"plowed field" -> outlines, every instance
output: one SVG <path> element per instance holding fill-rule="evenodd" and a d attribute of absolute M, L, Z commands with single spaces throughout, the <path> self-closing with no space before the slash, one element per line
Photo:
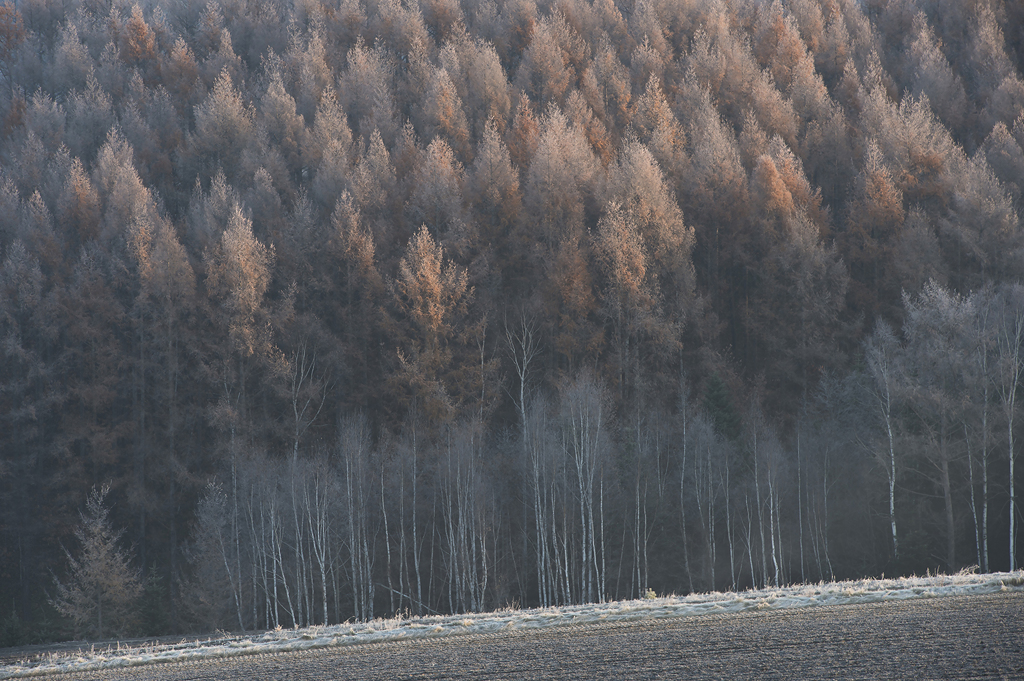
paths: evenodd
<path fill-rule="evenodd" d="M 105 680 L 224 679 L 246 681 L 261 679 L 578 679 L 599 678 L 659 679 L 836 679 L 1024 679 L 1024 593 L 1003 593 L 980 596 L 962 596 L 860 605 L 815 607 L 796 610 L 693 617 L 666 621 L 571 627 L 534 633 L 512 633 L 322 649 L 310 651 L 67 674 L 63 678 Z"/>

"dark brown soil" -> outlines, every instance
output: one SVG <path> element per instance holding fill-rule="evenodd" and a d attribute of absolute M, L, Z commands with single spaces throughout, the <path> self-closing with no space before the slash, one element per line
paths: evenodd
<path fill-rule="evenodd" d="M 389 643 L 198 662 L 173 663 L 127 669 L 68 674 L 68 678 L 105 680 L 224 679 L 244 681 L 259 679 L 568 679 L 618 678 L 639 679 L 947 679 L 1024 679 L 1024 592 L 977 596 L 950 597 L 899 602 L 694 617 L 674 620 L 575 627 L 531 633 L 476 635 L 448 639 Z"/>

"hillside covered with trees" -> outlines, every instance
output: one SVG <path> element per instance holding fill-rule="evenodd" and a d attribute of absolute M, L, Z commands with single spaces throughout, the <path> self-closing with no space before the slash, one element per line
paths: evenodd
<path fill-rule="evenodd" d="M 0 10 L 0 646 L 40 637 L 262 628 L 412 614 L 582 602 L 868 575 L 1019 567 L 1021 409 L 1024 362 L 1024 4 L 1005 0 L 286 0 L 7 0 Z"/>

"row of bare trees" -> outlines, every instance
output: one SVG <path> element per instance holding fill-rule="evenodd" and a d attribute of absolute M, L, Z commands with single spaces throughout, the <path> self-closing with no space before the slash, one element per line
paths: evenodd
<path fill-rule="evenodd" d="M 1001 506 L 1008 512 L 1008 567 L 1015 570 L 1017 509 L 1015 486 L 1015 423 L 1022 373 L 1021 343 L 1024 338 L 1024 292 L 1019 285 L 985 289 L 965 297 L 931 283 L 917 296 L 905 295 L 906 318 L 902 335 L 896 335 L 888 325 L 881 321 L 868 342 L 866 355 L 878 415 L 884 427 L 884 446 L 875 450 L 887 477 L 892 550 L 897 557 L 900 549 L 896 505 L 896 487 L 900 484 L 942 500 L 947 566 L 957 565 L 957 533 L 964 531 L 955 509 L 957 489 L 967 487 L 970 522 L 968 532 L 973 534 L 973 560 L 984 570 L 990 570 L 989 521 L 991 481 L 997 481 Z"/>
<path fill-rule="evenodd" d="M 1012 477 L 1017 394 L 1024 369 L 1024 292 L 1019 285 L 992 288 L 964 297 L 931 283 L 919 295 L 905 297 L 907 320 L 899 333 L 881 322 L 865 348 L 865 372 L 823 379 L 808 399 L 793 433 L 785 438 L 771 422 L 757 398 L 737 406 L 717 375 L 699 392 L 681 375 L 678 404 L 667 412 L 649 403 L 617 414 L 605 382 L 586 369 L 548 394 L 531 378 L 536 355 L 535 326 L 525 319 L 506 327 L 506 350 L 520 369 L 518 387 L 518 427 L 510 437 L 488 436 L 477 419 L 435 430 L 412 419 L 397 440 L 374 436 L 364 415 L 342 419 L 334 446 L 277 458 L 243 438 L 202 494 L 185 552 L 188 565 L 179 588 L 184 620 L 203 628 L 271 628 L 369 619 L 401 612 L 420 614 L 477 611 L 522 601 L 545 606 L 641 597 L 651 592 L 745 588 L 834 578 L 864 553 L 864 541 L 891 552 L 883 564 L 897 570 L 923 561 L 950 570 L 972 560 L 984 570 L 1015 566 L 1015 522 L 1002 526 L 1005 536 L 990 542 L 990 507 L 1012 519 L 1018 505 Z M 139 588 L 114 537 L 103 540 L 92 525 L 111 535 L 102 498 L 92 494 L 79 537 L 83 553 L 69 557 L 74 581 L 102 570 L 113 554 L 128 578 L 99 581 L 89 589 L 61 586 L 59 605 L 86 625 L 103 631 L 101 603 L 108 603 L 115 627 L 139 621 L 122 592 Z M 1010 563 L 990 557 L 990 543 L 1005 547 Z M 295 381 L 305 375 L 301 359 Z"/>
<path fill-rule="evenodd" d="M 947 550 L 937 564 L 951 570 L 970 560 L 990 571 L 990 507 L 1011 518 L 1017 505 L 1012 476 L 1017 392 L 1021 387 L 1024 297 L 1019 285 L 985 290 L 967 298 L 930 283 L 919 296 L 906 296 L 907 321 L 899 334 L 881 322 L 867 344 L 865 373 L 823 380 L 808 400 L 793 435 L 785 439 L 765 415 L 756 397 L 745 409 L 734 406 L 716 376 L 699 396 L 682 380 L 679 405 L 669 413 L 639 407 L 635 414 L 614 412 L 606 385 L 586 370 L 551 395 L 530 387 L 537 348 L 534 326 L 522 319 L 506 328 L 507 350 L 518 368 L 516 435 L 504 444 L 484 435 L 477 421 L 418 443 L 414 427 L 399 444 L 372 446 L 364 418 L 345 421 L 337 447 L 298 469 L 260 456 L 245 460 L 240 492 L 211 487 L 201 505 L 193 560 L 210 562 L 199 574 L 220 573 L 219 580 L 199 580 L 208 591 L 220 587 L 221 623 L 230 604 L 251 603 L 252 612 L 230 611 L 241 627 L 333 621 L 407 611 L 421 613 L 481 610 L 516 598 L 548 606 L 645 595 L 649 589 L 685 591 L 762 586 L 832 578 L 844 572 L 860 541 L 881 541 L 854 530 L 858 518 L 880 530 L 876 513 L 892 528 L 886 565 L 901 569 L 899 528 L 931 536 L 926 551 Z M 1015 523 L 1009 523 L 1003 545 L 1014 568 Z M 923 549 L 904 539 L 903 554 Z M 871 510 L 859 496 L 883 501 Z M 671 555 L 680 559 L 673 570 L 663 563 Z M 512 463 L 495 461 L 494 446 Z M 957 561 L 957 547 L 971 556 Z"/>

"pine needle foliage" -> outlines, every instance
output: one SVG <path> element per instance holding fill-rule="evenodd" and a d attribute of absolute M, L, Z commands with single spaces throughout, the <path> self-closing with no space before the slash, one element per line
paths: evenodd
<path fill-rule="evenodd" d="M 55 577 L 57 594 L 52 603 L 58 612 L 73 623 L 75 635 L 101 639 L 108 636 L 130 634 L 136 629 L 137 606 L 143 590 L 140 576 L 137 570 L 131 566 L 129 554 L 117 545 L 125 530 L 113 530 L 105 500 L 110 490 L 109 485 L 104 485 L 98 489 L 94 487 L 87 498 L 85 511 L 80 513 L 81 522 L 74 532 L 80 548 L 75 556 L 65 548 L 68 565 L 68 578 L 65 583 Z"/>

